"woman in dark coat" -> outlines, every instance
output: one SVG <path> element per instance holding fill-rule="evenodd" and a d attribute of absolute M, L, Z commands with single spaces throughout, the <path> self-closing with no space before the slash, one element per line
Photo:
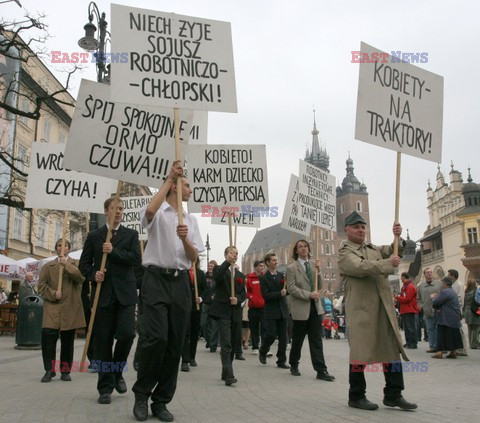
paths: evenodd
<path fill-rule="evenodd" d="M 432 294 L 432 307 L 436 310 L 437 328 L 437 339 L 436 346 L 438 351 L 431 357 L 436 358 L 443 358 L 442 351 L 450 351 L 446 358 L 457 358 L 456 350 L 463 348 L 463 344 L 460 331 L 461 325 L 461 315 L 460 306 L 457 295 L 452 288 L 453 280 L 447 276 L 442 279 L 443 284 L 442 289 L 439 294 Z"/>
<path fill-rule="evenodd" d="M 477 282 L 473 279 L 469 279 L 467 283 L 465 294 L 464 307 L 464 311 L 465 321 L 468 326 L 468 331 L 470 347 L 472 349 L 480 349 L 479 337 L 480 331 L 480 315 L 474 313 L 472 309 L 472 302 L 473 302 L 477 287 Z"/>

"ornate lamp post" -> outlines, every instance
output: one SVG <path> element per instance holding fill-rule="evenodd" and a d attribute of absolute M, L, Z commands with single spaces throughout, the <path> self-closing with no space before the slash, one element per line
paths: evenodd
<path fill-rule="evenodd" d="M 208 267 L 209 259 L 209 251 L 211 250 L 209 240 L 209 234 L 207 234 L 207 238 L 205 246 L 207 253 L 207 265 Z"/>
<path fill-rule="evenodd" d="M 109 83 L 110 78 L 109 75 L 109 66 L 105 66 L 106 58 L 105 50 L 106 42 L 106 34 L 111 35 L 107 30 L 107 22 L 105 19 L 105 13 L 100 14 L 99 10 L 95 2 L 90 2 L 88 9 L 88 16 L 89 22 L 84 26 L 85 36 L 78 41 L 78 45 L 83 49 L 87 51 L 95 51 L 94 55 L 96 59 L 97 69 L 97 81 L 102 82 Z M 97 28 L 93 22 L 94 17 L 96 18 L 98 27 L 101 29 L 99 33 L 96 37 L 95 35 Z"/>

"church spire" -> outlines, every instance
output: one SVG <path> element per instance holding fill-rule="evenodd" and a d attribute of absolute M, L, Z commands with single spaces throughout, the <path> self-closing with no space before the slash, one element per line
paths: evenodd
<path fill-rule="evenodd" d="M 329 157 L 327 152 L 325 148 L 321 147 L 318 136 L 319 132 L 316 126 L 316 119 L 315 108 L 313 111 L 314 122 L 313 123 L 313 130 L 311 131 L 312 137 L 312 143 L 310 151 L 307 150 L 307 153 L 305 157 L 305 161 L 329 173 Z"/>

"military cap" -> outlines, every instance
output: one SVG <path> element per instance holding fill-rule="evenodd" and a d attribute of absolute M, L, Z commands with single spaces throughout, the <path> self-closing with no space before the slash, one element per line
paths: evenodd
<path fill-rule="evenodd" d="M 353 225 L 357 223 L 361 223 L 366 225 L 367 223 L 365 220 L 358 212 L 354 211 L 345 219 L 345 226 Z"/>

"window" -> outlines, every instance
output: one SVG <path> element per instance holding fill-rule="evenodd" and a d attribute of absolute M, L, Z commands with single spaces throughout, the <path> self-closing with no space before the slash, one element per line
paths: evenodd
<path fill-rule="evenodd" d="M 474 244 L 478 243 L 478 239 L 477 228 L 468 228 L 467 231 L 468 239 L 468 243 L 470 244 Z"/>
<path fill-rule="evenodd" d="M 46 224 L 45 217 L 41 216 L 39 216 L 38 229 L 37 240 L 38 238 L 38 246 L 44 248 L 46 248 L 47 230 Z"/>
<path fill-rule="evenodd" d="M 330 251 L 330 246 L 329 244 L 325 244 L 325 253 L 326 255 L 330 255 L 331 254 Z"/>
<path fill-rule="evenodd" d="M 362 212 L 362 203 L 359 201 L 357 201 L 356 204 L 356 211 L 358 212 Z"/>
<path fill-rule="evenodd" d="M 328 260 L 327 263 L 327 268 L 332 268 L 332 264 L 331 260 Z"/>
<path fill-rule="evenodd" d="M 65 135 L 61 132 L 59 132 L 58 143 L 63 144 L 65 144 L 66 139 Z"/>
<path fill-rule="evenodd" d="M 63 230 L 62 224 L 60 221 L 56 221 L 55 224 L 55 229 L 54 242 L 58 242 L 56 241 L 62 238 Z"/>
<path fill-rule="evenodd" d="M 43 125 L 43 134 L 42 141 L 47 142 L 51 141 L 50 140 L 51 124 L 48 120 L 44 120 Z"/>
<path fill-rule="evenodd" d="M 329 237 L 329 231 L 327 230 L 325 230 L 325 238 L 323 239 L 327 240 L 331 239 Z"/>
<path fill-rule="evenodd" d="M 24 171 L 27 159 L 27 149 L 23 146 L 20 144 L 18 144 L 17 149 L 17 157 L 18 161 L 16 163 L 17 168 L 21 171 Z"/>
<path fill-rule="evenodd" d="M 342 203 L 340 206 L 340 213 L 345 213 L 345 205 Z"/>
<path fill-rule="evenodd" d="M 14 213 L 13 232 L 13 238 L 18 240 L 23 241 L 23 215 L 21 211 L 17 209 L 16 208 Z"/>
<path fill-rule="evenodd" d="M 24 112 L 30 112 L 30 104 L 28 100 L 24 98 L 22 98 L 20 104 L 20 110 Z M 28 118 L 24 116 L 19 116 L 19 119 L 21 123 L 28 127 L 29 127 L 29 118 Z"/>

